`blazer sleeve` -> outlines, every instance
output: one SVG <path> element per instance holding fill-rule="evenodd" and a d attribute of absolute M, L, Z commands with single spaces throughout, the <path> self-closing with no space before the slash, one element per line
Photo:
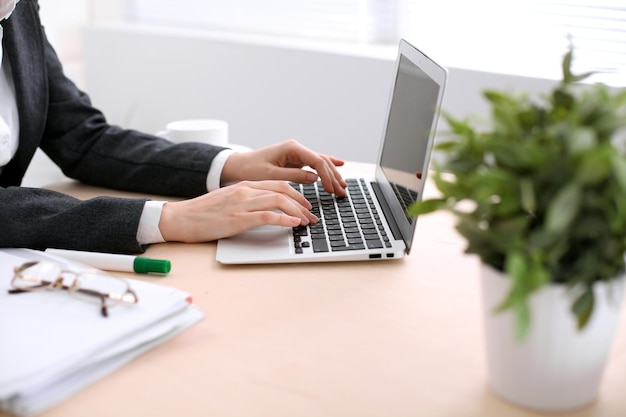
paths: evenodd
<path fill-rule="evenodd" d="M 23 247 L 35 249 L 58 248 L 123 253 L 141 253 L 146 249 L 137 243 L 136 234 L 145 199 L 129 199 L 106 197 L 99 197 L 83 201 L 55 191 L 35 188 L 17 187 L 0 188 L 0 247 Z"/>
<path fill-rule="evenodd" d="M 117 189 L 163 195 L 191 197 L 206 193 L 206 179 L 212 160 L 223 148 L 197 143 L 176 144 L 156 136 L 109 125 L 101 112 L 92 106 L 89 97 L 64 76 L 61 65 L 50 44 L 45 41 L 45 60 L 47 67 L 49 94 L 47 121 L 40 147 L 63 171 L 67 176 L 87 183 Z M 105 83 L 115 81 L 103 79 Z"/>

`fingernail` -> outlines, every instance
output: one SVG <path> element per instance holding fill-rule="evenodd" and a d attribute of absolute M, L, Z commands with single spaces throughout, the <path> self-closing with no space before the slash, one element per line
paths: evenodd
<path fill-rule="evenodd" d="M 306 182 L 307 182 L 311 183 L 316 181 L 318 177 L 315 173 L 309 172 L 308 172 L 306 176 Z"/>

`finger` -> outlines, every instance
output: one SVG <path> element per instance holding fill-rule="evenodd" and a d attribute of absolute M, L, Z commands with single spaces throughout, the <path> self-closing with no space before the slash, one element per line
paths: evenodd
<path fill-rule="evenodd" d="M 279 210 L 292 217 L 298 217 L 300 220 L 300 224 L 305 225 L 319 220 L 316 216 L 298 202 L 283 194 L 270 192 L 251 198 L 247 203 L 247 211 L 257 212 L 264 211 L 270 211 Z"/>
<path fill-rule="evenodd" d="M 247 181 L 239 184 L 261 191 L 269 191 L 283 194 L 294 200 L 309 211 L 312 207 L 311 203 L 298 191 L 297 191 L 287 183 L 284 181 L 275 181 L 267 180 L 265 181 Z"/>
<path fill-rule="evenodd" d="M 302 184 L 311 184 L 318 180 L 318 174 L 310 170 L 292 167 L 287 168 L 279 167 L 275 167 L 270 170 L 269 174 L 273 179 L 280 180 L 289 181 Z"/>
<path fill-rule="evenodd" d="M 330 160 L 334 166 L 343 166 L 345 163 L 345 161 L 341 159 L 337 158 L 333 156 L 327 155 L 327 156 Z"/>
<path fill-rule="evenodd" d="M 336 157 L 328 155 L 321 155 L 319 156 L 324 156 L 328 158 L 332 165 L 337 166 L 343 166 L 345 163 L 345 161 Z M 293 168 L 301 168 L 306 165 L 299 161 L 297 162 L 291 161 L 287 161 L 286 166 L 286 167 Z"/>
<path fill-rule="evenodd" d="M 246 225 L 245 230 L 260 226 L 268 225 L 288 227 L 296 227 L 302 224 L 301 218 L 282 213 L 271 211 L 253 211 L 245 214 L 245 218 L 241 222 Z"/>
<path fill-rule="evenodd" d="M 312 166 L 317 172 L 324 188 L 327 192 L 336 194 L 340 196 L 345 196 L 346 194 L 345 189 L 347 184 L 332 161 L 332 158 L 325 155 L 320 155 L 321 162 L 316 166 Z"/>
<path fill-rule="evenodd" d="M 298 163 L 292 162 L 285 165 L 289 167 L 298 167 L 302 165 L 307 165 L 316 171 L 317 175 L 313 174 L 309 171 L 297 168 L 292 168 L 276 167 L 272 174 L 291 181 L 308 184 L 320 179 L 324 188 L 327 192 L 339 195 L 344 196 L 347 185 L 336 167 L 343 165 L 343 161 L 337 158 L 321 154 L 315 153 L 299 145 L 296 152 L 291 159 L 298 159 Z"/>
<path fill-rule="evenodd" d="M 254 194 L 250 194 L 250 201 L 256 200 L 257 205 L 260 202 L 266 204 L 256 206 L 256 210 L 269 209 L 277 209 L 285 210 L 281 204 L 290 203 L 299 210 L 310 214 L 309 210 L 312 208 L 311 203 L 299 192 L 284 181 L 267 181 L 248 181 L 238 184 L 242 186 L 255 190 Z M 311 214 L 308 218 L 312 220 L 318 219 Z"/>
<path fill-rule="evenodd" d="M 306 165 L 311 166 L 315 165 L 315 161 L 320 158 L 325 158 L 330 165 L 337 166 L 343 166 L 345 162 L 343 160 L 333 156 L 318 153 L 311 150 L 295 140 L 290 140 L 285 143 L 290 149 L 288 150 L 286 155 L 288 164 L 292 164 L 296 167 Z"/>

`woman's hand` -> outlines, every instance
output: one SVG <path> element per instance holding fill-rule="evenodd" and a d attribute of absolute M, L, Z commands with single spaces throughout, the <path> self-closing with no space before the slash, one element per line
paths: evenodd
<path fill-rule="evenodd" d="M 314 152 L 294 140 L 290 140 L 246 153 L 237 153 L 230 156 L 223 168 L 221 176 L 222 185 L 244 180 L 282 180 L 308 184 L 313 183 L 320 179 L 324 188 L 327 192 L 336 194 L 345 197 L 347 185 L 338 171 L 336 167 L 344 165 L 344 161 L 334 157 Z M 315 172 L 301 168 L 307 166 L 312 168 Z"/>
<path fill-rule="evenodd" d="M 242 181 L 198 197 L 178 202 L 168 202 L 163 207 L 159 223 L 159 228 L 165 241 L 198 242 L 211 241 L 238 234 L 256 226 L 269 225 L 293 227 L 319 221 L 317 217 L 310 212 L 311 205 L 303 196 L 284 181 Z"/>

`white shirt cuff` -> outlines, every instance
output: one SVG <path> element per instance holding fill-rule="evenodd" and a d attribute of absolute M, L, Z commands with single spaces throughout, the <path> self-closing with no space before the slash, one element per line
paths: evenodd
<path fill-rule="evenodd" d="M 144 206 L 140 219 L 137 234 L 137 242 L 141 245 L 166 242 L 160 233 L 159 224 L 162 209 L 166 201 L 147 201 Z M 229 148 L 217 154 L 213 160 L 207 178 L 207 191 L 215 190 L 220 188 L 222 170 L 228 158 L 235 152 Z"/>
<path fill-rule="evenodd" d="M 225 164 L 228 159 L 235 151 L 230 149 L 226 149 L 217 154 L 213 160 L 208 174 L 206 183 L 208 192 L 216 190 L 220 188 L 221 180 L 221 175 L 223 168 Z"/>
<path fill-rule="evenodd" d="M 141 245 L 145 245 L 155 243 L 160 243 L 165 241 L 160 232 L 159 226 L 159 222 L 163 206 L 167 201 L 147 201 L 144 206 L 140 219 L 137 234 L 137 242 Z"/>

